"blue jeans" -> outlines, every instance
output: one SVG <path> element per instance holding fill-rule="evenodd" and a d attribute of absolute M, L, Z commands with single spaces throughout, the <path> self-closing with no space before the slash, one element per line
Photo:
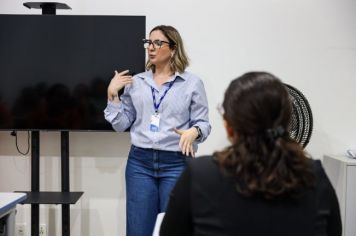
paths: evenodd
<path fill-rule="evenodd" d="M 155 221 L 158 213 L 165 211 L 169 198 L 170 193 L 182 171 L 184 170 L 187 157 L 180 152 L 174 152 L 140 148 L 133 145 L 130 150 L 125 173 L 126 181 L 126 233 L 127 236 L 152 236 Z"/>

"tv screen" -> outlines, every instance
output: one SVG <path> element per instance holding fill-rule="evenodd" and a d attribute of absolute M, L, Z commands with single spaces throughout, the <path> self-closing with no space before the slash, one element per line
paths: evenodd
<path fill-rule="evenodd" d="M 115 71 L 129 69 L 132 74 L 144 71 L 145 65 L 145 52 L 141 42 L 145 35 L 145 16 L 86 16 L 60 15 L 0 15 L 0 130 L 62 130 L 95 131 L 112 130 L 111 125 L 104 119 L 103 112 L 107 103 L 107 87 Z"/>

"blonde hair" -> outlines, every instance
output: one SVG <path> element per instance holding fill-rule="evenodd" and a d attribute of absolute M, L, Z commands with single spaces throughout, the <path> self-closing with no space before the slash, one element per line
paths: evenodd
<path fill-rule="evenodd" d="M 170 64 L 170 68 L 173 73 L 177 72 L 183 73 L 185 70 L 189 65 L 189 60 L 186 53 L 184 49 L 183 41 L 179 33 L 174 27 L 165 25 L 161 25 L 154 27 L 150 32 L 150 34 L 154 31 L 158 30 L 162 32 L 165 37 L 167 37 L 168 40 L 170 44 L 169 46 L 170 48 L 175 50 L 175 52 L 172 56 Z M 146 64 L 146 69 L 149 70 L 155 70 L 155 65 L 151 64 L 149 60 L 148 60 Z"/>

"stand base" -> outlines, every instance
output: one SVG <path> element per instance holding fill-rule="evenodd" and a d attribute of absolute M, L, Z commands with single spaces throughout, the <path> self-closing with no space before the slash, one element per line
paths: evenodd
<path fill-rule="evenodd" d="M 20 204 L 75 204 L 83 194 L 85 192 L 36 192 L 16 191 L 18 192 L 22 192 L 27 194 L 27 199 Z"/>

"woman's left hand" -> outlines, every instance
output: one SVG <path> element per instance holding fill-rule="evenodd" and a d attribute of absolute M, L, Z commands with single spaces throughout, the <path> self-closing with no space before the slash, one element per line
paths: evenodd
<path fill-rule="evenodd" d="M 181 136 L 180 139 L 179 146 L 181 149 L 183 154 L 187 156 L 189 156 L 189 153 L 193 158 L 195 155 L 193 148 L 193 143 L 199 135 L 197 129 L 194 127 L 191 128 L 186 130 L 174 129 L 176 133 L 180 135 Z"/>

